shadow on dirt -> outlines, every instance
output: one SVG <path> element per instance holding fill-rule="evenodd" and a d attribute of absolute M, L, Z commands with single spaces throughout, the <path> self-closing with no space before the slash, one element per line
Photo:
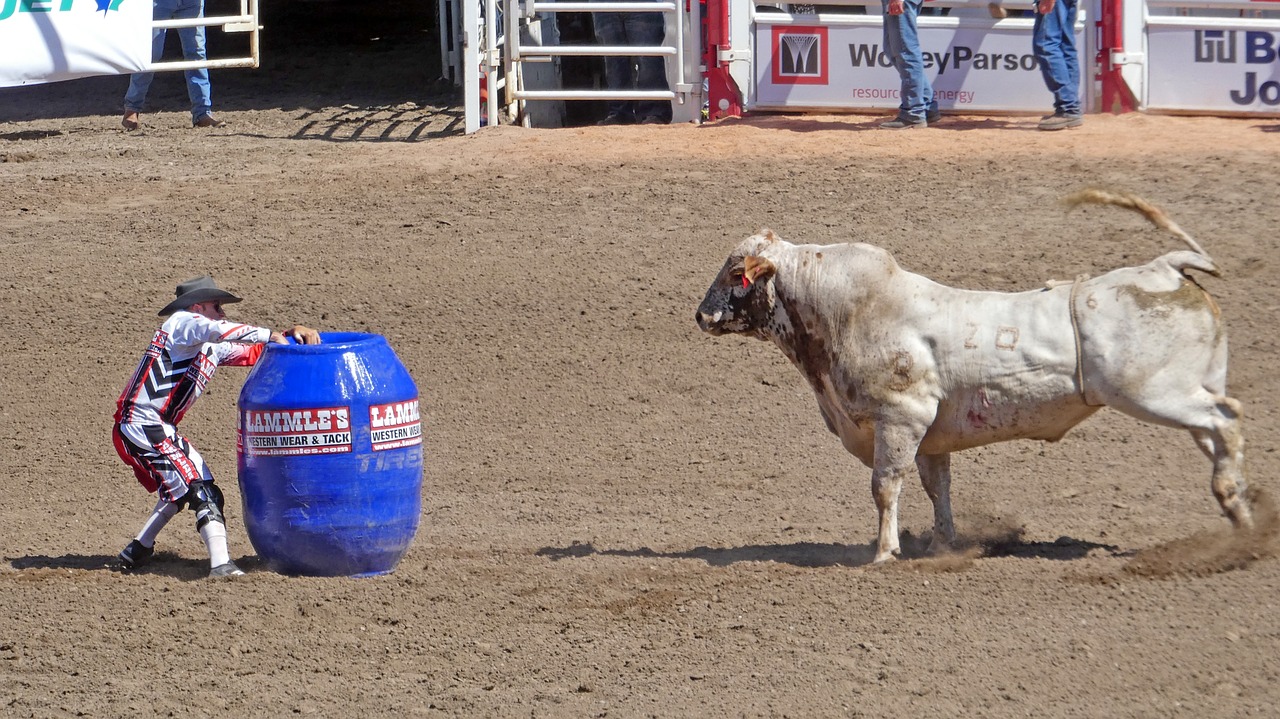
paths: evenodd
<path fill-rule="evenodd" d="M 407 103 L 396 106 L 371 106 L 361 107 L 350 105 L 306 113 L 298 118 L 303 124 L 291 139 L 311 139 L 331 141 L 411 141 L 459 134 L 463 132 L 465 120 L 463 108 L 459 106 L 438 105 L 434 106 Z"/>
<path fill-rule="evenodd" d="M 886 115 L 863 121 L 851 121 L 845 118 L 837 119 L 815 115 L 778 114 L 756 111 L 741 117 L 729 117 L 706 124 L 706 128 L 745 126 L 767 129 L 804 133 L 836 130 L 845 132 L 852 131 L 881 131 L 879 125 L 891 117 Z M 1035 123 L 1027 118 L 1011 117 L 969 117 L 944 115 L 936 124 L 930 123 L 930 129 L 959 131 L 983 129 L 1018 130 L 1036 130 Z"/>
<path fill-rule="evenodd" d="M 1096 550 L 1101 550 L 1112 556 L 1130 556 L 1133 552 L 1121 549 L 1114 545 L 1093 542 L 1062 536 L 1052 542 L 1029 542 L 1023 541 L 1001 542 L 983 545 L 981 556 L 988 557 L 1009 557 L 1027 559 L 1072 560 L 1083 559 Z"/>
<path fill-rule="evenodd" d="M 110 570 L 118 569 L 118 559 L 113 555 L 64 555 L 56 557 L 41 555 L 34 555 L 20 558 L 8 557 L 4 558 L 17 570 L 46 569 Z"/>
<path fill-rule="evenodd" d="M 696 559 L 713 566 L 726 566 L 741 562 L 776 562 L 801 567 L 858 566 L 871 565 L 875 552 L 874 545 L 856 545 L 804 542 L 722 548 L 700 546 L 685 551 L 661 552 L 645 547 L 634 549 L 598 549 L 589 543 L 572 542 L 568 547 L 545 547 L 536 551 L 536 556 L 547 557 L 554 561 L 595 556 L 614 556 L 635 558 Z M 894 565 L 906 570 L 935 571 L 959 571 L 969 568 L 975 559 L 983 557 L 1005 557 L 1067 561 L 1083 559 L 1095 550 L 1103 550 L 1114 556 L 1125 556 L 1117 547 L 1062 536 L 1054 542 L 1026 542 L 1016 537 L 1004 537 L 996 541 L 961 540 L 955 551 L 935 556 L 927 556 L 928 534 L 917 537 L 905 531 L 900 538 L 904 561 Z"/>
<path fill-rule="evenodd" d="M 550 557 L 553 561 L 597 555 L 638 558 L 691 559 L 701 560 L 713 566 L 726 566 L 740 562 L 757 562 L 772 561 L 804 567 L 853 566 L 869 564 L 874 554 L 873 548 L 866 545 L 825 544 L 804 542 L 774 545 L 750 545 L 741 547 L 715 548 L 702 546 L 679 552 L 660 552 L 644 547 L 636 549 L 598 549 L 589 543 L 572 542 L 568 547 L 544 547 L 536 552 L 537 556 Z"/>
<path fill-rule="evenodd" d="M 7 141 L 42 140 L 62 135 L 63 133 L 58 130 L 30 130 L 26 131 L 21 131 L 4 133 L 0 133 L 0 140 Z"/>
<path fill-rule="evenodd" d="M 80 555 L 70 554 L 58 556 L 34 555 L 23 557 L 5 557 L 6 561 L 24 576 L 34 580 L 54 574 L 61 574 L 69 570 L 106 572 L 124 574 L 165 576 L 184 581 L 194 581 L 206 579 L 209 574 L 209 563 L 207 559 L 197 559 L 183 558 L 171 552 L 162 551 L 155 554 L 145 566 L 126 572 L 120 568 L 118 557 L 114 555 Z M 248 574 L 256 570 L 262 565 L 257 557 L 247 556 L 234 559 L 238 566 Z"/>

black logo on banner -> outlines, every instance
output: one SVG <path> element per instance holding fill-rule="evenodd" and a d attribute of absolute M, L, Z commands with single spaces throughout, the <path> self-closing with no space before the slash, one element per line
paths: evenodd
<path fill-rule="evenodd" d="M 819 37 L 815 35 L 799 35 L 790 34 L 782 36 L 779 50 L 781 55 L 779 59 L 782 74 L 789 75 L 817 76 L 820 71 L 819 56 Z"/>
<path fill-rule="evenodd" d="M 1194 62 L 1199 63 L 1237 63 L 1236 47 L 1236 31 L 1212 30 L 1195 30 L 1195 51 Z"/>
<path fill-rule="evenodd" d="M 773 30 L 772 43 L 772 79 L 775 84 L 828 84 L 827 27 L 775 26 Z"/>

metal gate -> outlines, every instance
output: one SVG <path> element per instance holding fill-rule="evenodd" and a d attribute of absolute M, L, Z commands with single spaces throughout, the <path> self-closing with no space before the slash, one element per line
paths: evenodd
<path fill-rule="evenodd" d="M 1145 0 L 1145 17 L 1139 14 L 1132 25 L 1128 16 L 1123 29 L 1133 39 L 1128 47 L 1139 47 L 1141 52 L 1128 54 L 1128 65 L 1138 71 L 1124 78 L 1130 91 L 1139 99 L 1138 109 L 1155 112 L 1239 115 L 1280 116 L 1280 11 L 1273 2 L 1251 2 L 1247 0 Z"/>
<path fill-rule="evenodd" d="M 210 27 L 221 25 L 222 32 L 233 33 L 249 33 L 249 56 L 243 57 L 189 61 L 184 60 L 163 62 L 154 62 L 149 66 L 149 71 L 174 71 L 204 68 L 260 67 L 260 33 L 258 0 L 240 0 L 240 13 L 236 15 L 152 21 L 152 29 L 172 29 L 198 27 Z"/>
<path fill-rule="evenodd" d="M 442 64 L 446 78 L 464 89 L 465 133 L 476 132 L 482 125 L 504 123 L 531 125 L 530 101 L 633 100 L 671 100 L 673 122 L 695 122 L 702 114 L 703 86 L 700 53 L 700 6 L 698 0 L 660 0 L 656 2 L 602 2 L 535 0 L 439 0 Z M 559 58 L 568 57 L 655 56 L 664 57 L 669 90 L 610 91 L 605 89 L 567 90 L 559 86 L 558 71 L 538 73 L 542 87 L 536 87 L 527 65 L 551 63 L 557 69 Z M 655 46 L 560 45 L 553 21 L 544 33 L 543 23 L 561 12 L 652 12 L 664 14 L 666 30 L 664 44 Z"/>

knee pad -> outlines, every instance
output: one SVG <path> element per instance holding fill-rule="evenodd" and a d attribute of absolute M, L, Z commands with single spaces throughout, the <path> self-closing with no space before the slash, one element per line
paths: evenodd
<path fill-rule="evenodd" d="M 224 498 L 220 489 L 210 481 L 198 481 L 190 483 L 188 493 L 185 498 L 190 508 L 196 515 L 196 527 L 198 531 L 209 522 L 214 521 L 225 524 L 225 519 L 222 511 L 224 504 Z"/>

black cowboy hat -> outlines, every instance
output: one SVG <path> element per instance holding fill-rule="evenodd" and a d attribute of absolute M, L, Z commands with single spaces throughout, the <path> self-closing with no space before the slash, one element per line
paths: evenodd
<path fill-rule="evenodd" d="M 215 301 L 226 304 L 240 302 L 241 298 L 217 287 L 212 277 L 207 275 L 185 281 L 176 287 L 176 299 L 160 310 L 158 315 L 165 316 L 202 302 Z"/>

